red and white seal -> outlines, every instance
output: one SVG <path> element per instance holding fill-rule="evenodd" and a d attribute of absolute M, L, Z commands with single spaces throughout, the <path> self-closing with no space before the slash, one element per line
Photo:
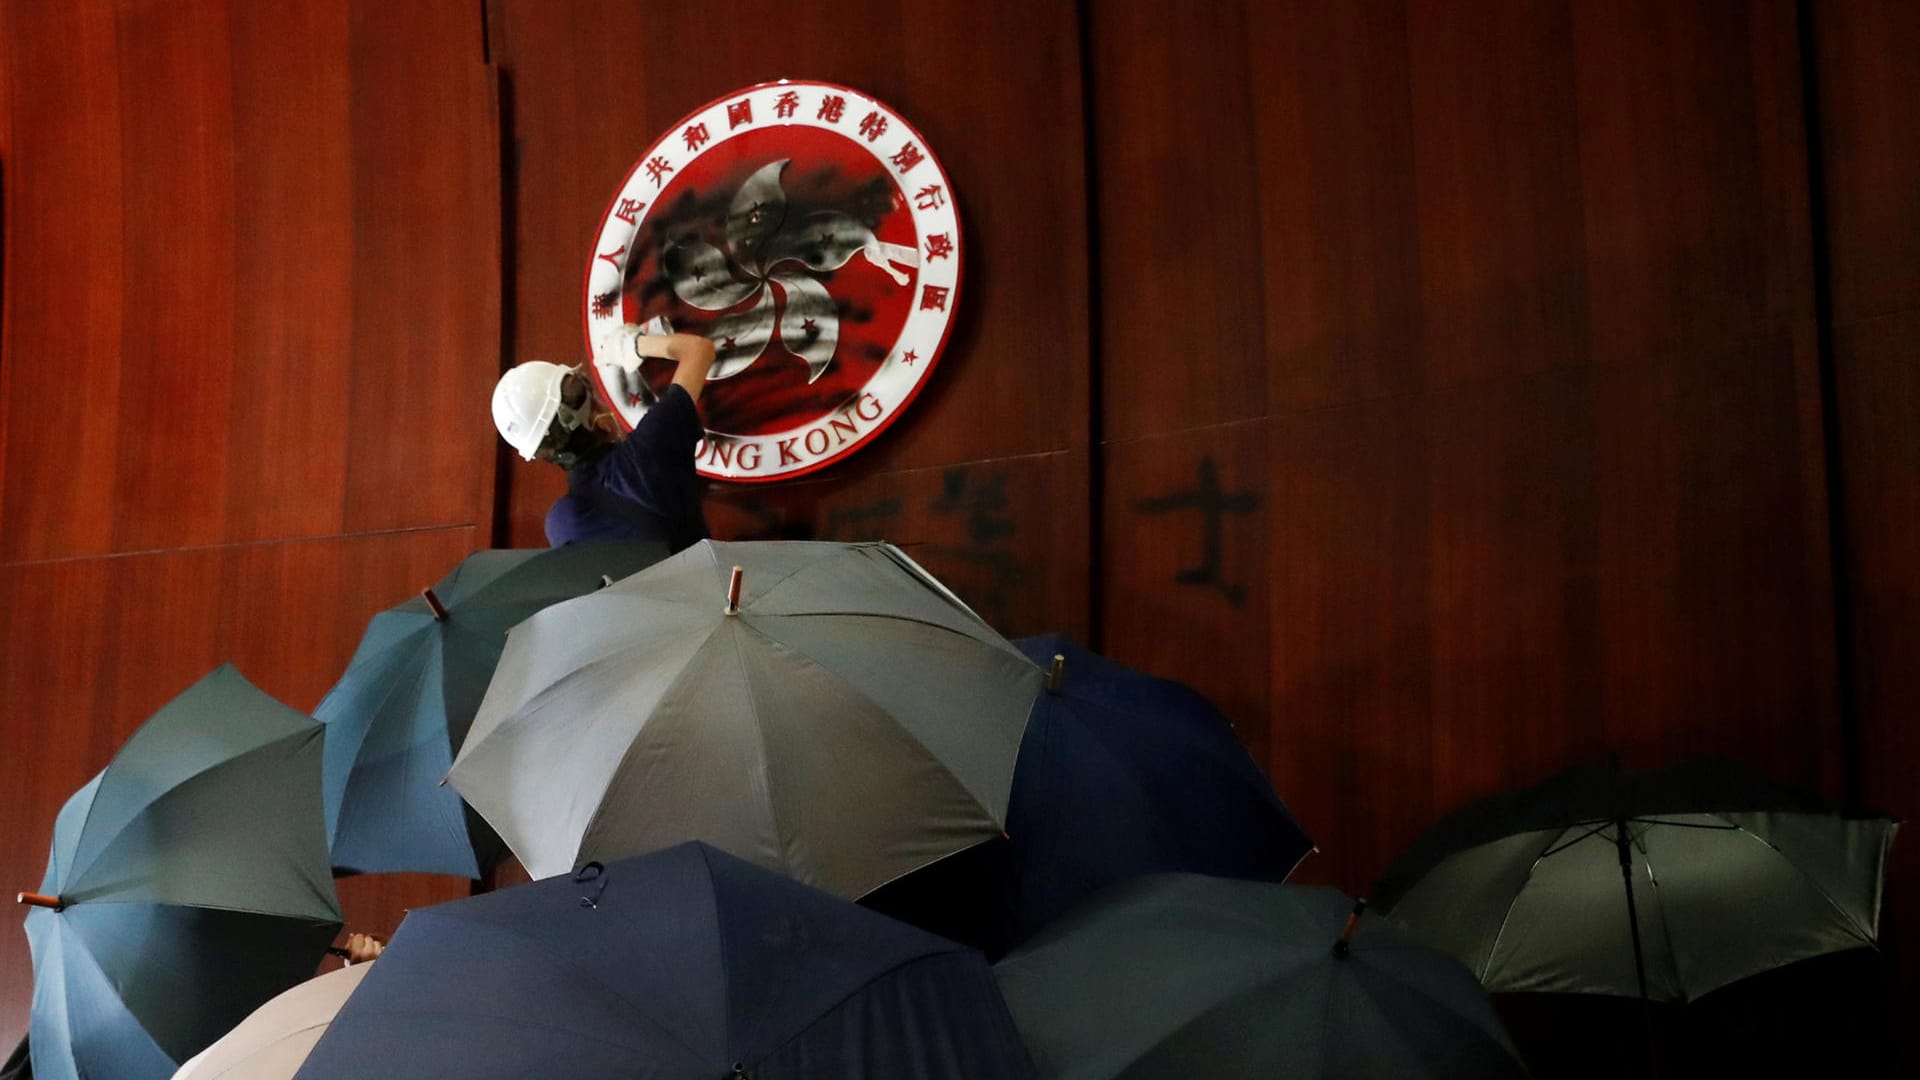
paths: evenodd
<path fill-rule="evenodd" d="M 699 449 L 698 469 L 708 477 L 745 481 L 779 480 L 817 470 L 856 451 L 897 418 L 919 391 L 941 355 L 959 298 L 963 243 L 951 183 L 925 139 L 887 105 L 845 87 L 819 82 L 783 80 L 746 88 L 714 101 L 682 119 L 642 154 L 607 207 L 588 266 L 583 312 L 590 349 L 620 325 L 664 316 L 676 328 L 712 338 L 718 354 L 702 404 L 708 431 Z M 596 354 L 593 375 L 629 429 L 672 378 L 672 362 L 651 359 L 637 369 Z"/>

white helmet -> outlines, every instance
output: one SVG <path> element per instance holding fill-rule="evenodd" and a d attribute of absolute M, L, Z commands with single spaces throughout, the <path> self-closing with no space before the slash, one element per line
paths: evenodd
<path fill-rule="evenodd" d="M 561 406 L 563 380 L 574 368 L 543 361 L 530 361 L 515 366 L 503 375 L 497 384 L 492 397 L 492 411 L 495 424 L 501 435 L 525 460 L 533 460 Z"/>

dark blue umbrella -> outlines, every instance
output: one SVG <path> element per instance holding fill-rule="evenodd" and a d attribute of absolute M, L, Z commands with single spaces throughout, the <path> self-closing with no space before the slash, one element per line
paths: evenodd
<path fill-rule="evenodd" d="M 105 770 L 70 798 L 56 819 L 48 869 L 38 893 L 20 896 L 36 906 L 26 921 L 36 971 L 30 1042 L 34 1074 L 44 1080 L 108 1077 L 118 1080 L 163 1080 L 259 1005 L 312 974 L 342 920 L 327 860 L 320 801 L 321 725 L 258 690 L 228 664 L 211 673 L 161 709 L 128 739 Z"/>
<path fill-rule="evenodd" d="M 346 872 L 429 872 L 478 877 L 505 853 L 500 840 L 451 788 L 439 786 L 469 729 L 504 648 L 508 629 L 549 605 L 596 590 L 608 579 L 623 578 L 667 555 L 659 544 L 594 543 L 528 550 L 482 550 L 471 555 L 421 596 L 374 616 L 344 674 L 314 712 L 328 727 L 325 754 L 326 820 L 334 867 Z"/>
<path fill-rule="evenodd" d="M 508 1077 L 607 1077 L 688 1080 L 824 1078 L 843 1080 L 983 1080 L 1032 1077 L 1032 1068 L 982 956 L 692 841 L 654 853 L 412 912 L 307 1059 L 295 1080 L 366 1080 Z"/>
<path fill-rule="evenodd" d="M 1184 872 L 1267 881 L 1282 881 L 1313 846 L 1222 716 L 1201 695 L 1178 683 L 1148 676 L 1091 652 L 1057 634 L 1014 642 L 1029 659 L 1049 670 L 1060 656 L 1059 671 L 1035 702 L 1017 760 L 1004 840 L 986 844 L 897 881 L 861 902 L 997 954 L 1028 937 L 1088 894 L 1111 883 L 1148 873 Z"/>

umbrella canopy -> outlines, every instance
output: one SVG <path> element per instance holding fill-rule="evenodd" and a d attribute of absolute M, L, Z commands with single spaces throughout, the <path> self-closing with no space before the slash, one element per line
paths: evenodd
<path fill-rule="evenodd" d="M 1216 1077 L 1446 1078 L 1485 1080 L 1526 1075 L 1484 994 L 1464 968 L 1441 953 L 1415 946 L 1375 918 L 1348 922 L 1352 902 L 1334 890 L 1174 874 L 1135 879 L 1090 899 L 995 967 L 1004 995 L 1043 1076 L 1074 1080 Z"/>
<path fill-rule="evenodd" d="M 1641 772 L 1604 768 L 1575 768 L 1533 788 L 1480 800 L 1441 820 L 1394 863 L 1375 890 L 1381 909 L 1417 938 L 1461 958 L 1489 990 L 1637 995 L 1650 1000 L 1687 1001 L 1753 973 L 1825 953 L 1876 944 L 1886 859 L 1897 825 L 1884 817 L 1849 816 L 1836 806 L 1729 763 L 1705 761 Z"/>
<path fill-rule="evenodd" d="M 370 969 L 368 962 L 344 967 L 301 983 L 267 1002 L 219 1040 L 181 1066 L 172 1080 L 291 1080 L 340 1009 Z"/>
<path fill-rule="evenodd" d="M 979 946 L 994 956 L 1025 939 L 1094 890 L 1132 876 L 1175 871 L 1270 881 L 1284 880 L 1312 846 L 1228 723 L 1203 697 L 1181 684 L 1148 676 L 1082 648 L 1058 634 L 1017 641 L 1016 645 L 1028 658 L 1046 669 L 1060 656 L 1060 674 L 1035 701 L 1018 759 L 1007 816 L 1007 840 L 981 846 L 903 878 L 862 900 L 872 907 Z"/>
<path fill-rule="evenodd" d="M 373 617 L 347 670 L 314 713 L 328 728 L 325 750 L 326 821 L 334 866 L 348 872 L 432 872 L 478 878 L 504 854 L 498 838 L 441 781 L 469 730 L 512 626 L 551 604 L 590 592 L 665 557 L 663 544 L 585 543 L 535 550 L 487 550 L 474 553 L 423 595 Z"/>
<path fill-rule="evenodd" d="M 542 877 L 696 838 L 844 897 L 856 897 L 890 879 L 1002 831 L 1013 765 L 1032 702 L 1042 685 L 1042 673 L 911 560 L 888 544 L 703 542 L 600 592 L 545 609 L 512 632 L 498 670 L 449 780 L 493 826 L 533 875 Z M 726 599 L 731 567 L 745 568 L 737 610 Z"/>
<path fill-rule="evenodd" d="M 410 913 L 298 1074 L 302 1080 L 366 1080 L 544 1076 L 705 1080 L 833 1077 L 837 1080 L 983 1080 L 1031 1076 L 1031 1067 L 982 956 L 743 862 L 700 843 L 687 845 Z"/>
<path fill-rule="evenodd" d="M 105 770 L 72 797 L 57 817 L 48 869 L 39 891 L 53 907 L 36 907 L 25 920 L 36 974 L 30 1033 L 35 1076 L 45 1080 L 76 1080 L 83 1076 L 162 1080 L 272 995 L 310 976 L 342 921 L 327 861 L 320 793 L 321 726 L 256 689 L 230 666 L 222 666 L 166 705 L 129 738 Z"/>

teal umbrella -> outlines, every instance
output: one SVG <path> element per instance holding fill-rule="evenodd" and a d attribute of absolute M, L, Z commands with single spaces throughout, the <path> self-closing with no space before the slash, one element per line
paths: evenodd
<path fill-rule="evenodd" d="M 36 974 L 30 1031 L 34 1075 L 42 1080 L 112 1077 L 116 1080 L 163 1080 L 262 1003 L 311 975 L 342 921 L 328 865 L 320 795 L 321 726 L 255 688 L 230 665 L 221 666 L 162 708 L 129 738 L 104 771 L 70 798 L 56 819 L 48 870 L 38 892 L 20 896 L 35 907 L 25 920 Z"/>
<path fill-rule="evenodd" d="M 1302 1077 L 1347 1080 L 1433 1078 L 1488 1080 L 1527 1075 L 1481 988 L 1456 960 L 1413 944 L 1378 919 L 1362 919 L 1349 900 L 1334 890 L 1168 873 L 1139 878 L 1095 895 L 996 966 L 1000 987 L 1043 1077 L 1068 1080 Z"/>
<path fill-rule="evenodd" d="M 373 617 L 347 670 L 314 713 L 328 728 L 325 753 L 326 822 L 334 866 L 344 872 L 432 872 L 477 878 L 505 854 L 499 839 L 452 789 L 439 785 L 463 742 L 499 660 L 510 628 L 551 604 L 585 594 L 652 564 L 668 554 L 662 544 L 601 542 L 528 550 L 482 550 L 467 557 L 446 577 L 418 597 Z"/>

